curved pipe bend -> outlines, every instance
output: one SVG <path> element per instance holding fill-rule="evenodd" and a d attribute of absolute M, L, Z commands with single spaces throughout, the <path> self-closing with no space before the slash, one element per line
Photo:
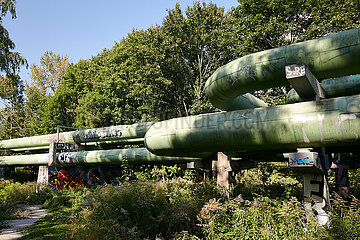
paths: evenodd
<path fill-rule="evenodd" d="M 293 64 L 305 63 L 311 70 L 318 79 L 322 79 L 360 73 L 360 29 L 358 28 L 337 33 L 316 39 L 255 53 L 242 57 L 227 64 L 217 69 L 214 73 L 207 81 L 205 85 L 205 92 L 211 102 L 214 106 L 226 111 L 237 110 L 259 106 L 264 106 L 261 100 L 249 95 L 243 96 L 239 96 L 245 93 L 267 88 L 289 85 L 288 81 L 285 78 L 285 66 Z"/>

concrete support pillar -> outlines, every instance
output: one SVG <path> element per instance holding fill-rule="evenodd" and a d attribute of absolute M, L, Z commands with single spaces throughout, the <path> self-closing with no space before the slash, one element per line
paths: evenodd
<path fill-rule="evenodd" d="M 48 169 L 49 166 L 55 166 L 56 164 L 56 144 L 58 143 L 52 142 L 51 142 L 49 146 L 49 153 L 48 166 L 39 166 L 38 175 L 36 192 L 41 191 L 44 187 L 48 186 L 48 182 L 49 178 Z"/>
<path fill-rule="evenodd" d="M 230 163 L 231 158 L 221 152 L 218 152 L 217 157 L 217 164 L 216 168 L 217 176 L 217 183 L 218 185 L 223 186 L 228 189 L 230 188 L 230 184 L 229 173 L 230 172 L 232 171 Z"/>
<path fill-rule="evenodd" d="M 51 142 L 49 148 L 49 155 L 48 166 L 55 166 L 56 164 L 56 144 L 55 142 Z"/>
<path fill-rule="evenodd" d="M 39 166 L 38 175 L 37 184 L 37 188 L 36 190 L 37 192 L 42 190 L 42 189 L 48 185 L 48 166 Z"/>
<path fill-rule="evenodd" d="M 328 183 L 325 174 L 303 174 L 303 179 L 304 201 L 304 206 L 308 216 L 314 211 L 317 216 L 318 225 L 323 226 L 329 223 L 328 211 L 329 205 L 329 194 Z"/>
<path fill-rule="evenodd" d="M 307 149 L 298 149 L 298 153 L 289 153 L 289 167 L 299 172 L 303 173 L 303 184 L 304 202 L 304 206 L 308 216 L 311 216 L 313 210 L 317 216 L 318 224 L 321 226 L 327 225 L 329 223 L 328 210 L 330 202 L 329 199 L 329 192 L 327 178 L 323 167 L 320 160 L 319 153 L 315 152 L 311 152 Z M 321 157 L 325 159 L 327 157 L 323 156 Z"/>

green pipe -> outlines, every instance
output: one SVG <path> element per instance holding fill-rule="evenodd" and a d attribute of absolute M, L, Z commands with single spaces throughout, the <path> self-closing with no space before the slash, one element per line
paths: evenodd
<path fill-rule="evenodd" d="M 91 145 L 110 146 L 128 145 L 139 144 L 143 144 L 144 142 L 144 138 L 136 138 L 132 139 L 128 139 L 118 140 L 109 141 L 89 142 L 85 144 L 87 145 Z M 18 148 L 10 149 L 10 151 L 15 152 L 35 151 L 41 151 L 39 150 L 48 151 L 49 149 L 49 145 L 45 145 L 47 146 L 34 147 L 22 148 Z"/>
<path fill-rule="evenodd" d="M 245 93 L 267 88 L 281 86 L 289 84 L 285 77 L 285 66 L 293 64 L 305 63 L 310 69 L 315 76 L 319 79 L 331 78 L 360 73 L 360 29 L 352 29 L 312 40 L 255 53 L 242 57 L 227 64 L 217 69 L 211 77 L 207 81 L 205 85 L 205 91 L 210 101 L 214 106 L 226 111 L 233 110 L 243 109 L 243 104 L 238 104 L 239 101 L 243 101 L 244 97 L 237 97 Z"/>
<path fill-rule="evenodd" d="M 127 142 L 131 139 L 139 138 L 143 138 L 146 132 L 155 122 L 144 122 L 142 123 L 138 123 L 130 125 L 122 125 L 110 127 L 87 129 L 80 130 L 73 133 L 73 137 L 74 141 L 78 143 L 112 141 L 122 141 Z"/>
<path fill-rule="evenodd" d="M 296 148 L 305 147 L 358 146 L 360 142 L 360 95 L 330 99 L 269 107 L 208 114 L 172 119 L 154 124 L 145 135 L 145 145 L 148 150 L 157 155 L 180 156 L 185 153 L 189 154 L 197 152 L 246 152 L 273 151 L 283 152 L 296 151 Z"/>
<path fill-rule="evenodd" d="M 331 98 L 343 96 L 348 96 L 358 94 L 360 93 L 360 74 L 356 75 L 346 76 L 343 77 L 326 79 L 321 82 L 320 84 L 323 88 L 325 93 L 325 97 L 327 98 Z M 296 89 L 291 89 L 288 93 L 286 98 L 286 102 L 288 103 L 292 103 L 299 102 L 299 96 L 295 90 Z"/>
<path fill-rule="evenodd" d="M 57 161 L 61 164 L 81 164 L 113 164 L 122 163 L 135 164 L 158 163 L 183 163 L 201 160 L 201 158 L 181 157 L 170 157 L 158 156 L 151 153 L 145 148 L 131 148 L 129 149 L 115 149 L 111 150 L 89 151 L 78 152 L 68 153 L 60 153 L 57 157 Z"/>
<path fill-rule="evenodd" d="M 277 162 L 288 161 L 289 157 L 289 153 L 284 153 L 281 151 L 272 151 L 274 152 L 268 151 L 265 152 L 259 151 L 251 152 L 223 152 L 227 155 L 231 157 L 231 160 L 240 160 L 244 161 L 249 160 L 254 160 L 260 162 Z"/>
<path fill-rule="evenodd" d="M 74 144 L 76 143 L 99 142 L 99 143 L 104 142 L 115 141 L 119 144 L 136 143 L 142 143 L 142 140 L 147 130 L 155 123 L 151 122 L 144 122 L 131 125 L 122 125 L 102 128 L 98 128 L 74 131 L 70 132 L 65 132 L 57 134 L 52 134 L 29 137 L 23 138 L 4 140 L 0 141 L 0 148 L 7 149 L 18 149 L 35 148 L 40 147 L 49 146 L 51 142 L 58 142 L 56 141 Z"/>
<path fill-rule="evenodd" d="M 131 144 L 143 144 L 144 140 L 144 138 L 135 138 L 133 139 L 127 139 L 119 140 L 105 141 L 101 141 L 97 142 L 98 145 L 105 146 L 113 146 Z"/>
<path fill-rule="evenodd" d="M 183 163 L 202 160 L 201 158 L 181 157 L 170 157 L 158 156 L 151 153 L 144 148 L 132 148 L 128 149 L 119 149 L 107 150 L 91 151 L 73 152 L 57 153 L 57 162 L 62 165 L 71 165 L 94 164 L 100 165 L 107 164 L 118 164 L 122 163 L 135 164 L 143 164 L 174 163 Z M 0 156 L 0 165 L 48 165 L 49 154 L 35 154 L 33 155 L 22 155 L 4 156 Z"/>
<path fill-rule="evenodd" d="M 4 156 L 0 156 L 0 165 L 47 165 L 48 163 L 49 158 L 49 154 L 35 154 L 33 155 L 20 155 Z"/>
<path fill-rule="evenodd" d="M 20 148 L 10 149 L 10 151 L 17 152 L 32 151 L 47 151 L 49 150 L 49 146 L 43 146 L 39 147 L 25 148 Z"/>
<path fill-rule="evenodd" d="M 47 134 L 49 135 L 44 135 L 29 137 L 13 139 L 5 140 L 0 141 L 0 148 L 3 149 L 16 149 L 21 148 L 19 149 L 30 148 L 34 148 L 38 147 L 49 146 L 51 142 L 56 142 L 58 137 L 57 134 Z M 75 143 L 72 136 L 73 132 L 64 132 L 59 134 L 59 136 L 60 142 L 64 142 L 68 143 L 75 144 Z"/>

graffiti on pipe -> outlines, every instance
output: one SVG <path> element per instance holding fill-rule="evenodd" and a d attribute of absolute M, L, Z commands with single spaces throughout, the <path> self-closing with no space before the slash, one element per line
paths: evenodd
<path fill-rule="evenodd" d="M 334 139 L 325 139 L 323 131 L 323 121 L 326 115 L 322 114 L 318 114 L 317 117 L 313 116 L 295 115 L 293 117 L 293 121 L 296 122 L 301 122 L 302 132 L 303 141 L 306 143 L 310 143 L 311 142 L 306 133 L 306 132 L 305 128 L 307 123 L 312 122 L 318 119 L 321 142 L 325 143 L 328 142 L 336 142 L 336 140 Z M 344 128 L 341 124 L 347 120 L 353 120 L 357 118 L 355 114 L 341 114 L 334 123 L 334 127 L 341 132 L 346 133 L 353 135 L 353 140 L 346 140 L 349 141 L 355 141 L 359 139 L 359 135 L 355 132 Z M 345 140 L 341 139 L 339 140 L 343 141 Z"/>
<path fill-rule="evenodd" d="M 110 130 L 87 131 L 83 133 L 79 134 L 78 138 L 81 140 L 92 140 L 108 138 L 117 138 L 122 136 L 122 132 L 119 130 L 114 129 L 110 129 Z"/>
<path fill-rule="evenodd" d="M 64 143 L 56 143 L 56 150 L 59 151 L 74 151 L 79 149 L 78 145 L 74 144 Z"/>
<path fill-rule="evenodd" d="M 75 164 L 76 162 L 76 157 L 78 153 L 76 152 L 62 152 L 57 155 L 57 159 L 60 164 Z"/>
<path fill-rule="evenodd" d="M 57 136 L 51 136 L 48 140 L 49 143 L 56 142 L 67 142 L 67 138 L 63 135 L 60 134 L 59 136 L 59 140 Z"/>

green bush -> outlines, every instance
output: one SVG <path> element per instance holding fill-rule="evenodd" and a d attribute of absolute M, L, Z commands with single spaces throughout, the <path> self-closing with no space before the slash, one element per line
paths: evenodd
<path fill-rule="evenodd" d="M 75 222 L 76 228 L 73 235 L 74 239 L 140 239 L 161 237 L 165 239 L 170 239 L 180 234 L 184 237 L 187 235 L 182 231 L 187 231 L 189 235 L 194 234 L 198 229 L 196 222 L 196 217 L 203 205 L 210 197 L 217 196 L 223 196 L 220 189 L 213 183 L 195 184 L 189 181 L 182 179 L 177 180 L 163 181 L 156 183 L 147 182 L 145 183 L 125 183 L 119 186 L 105 186 L 97 188 L 86 196 L 83 202 L 84 208 Z"/>
<path fill-rule="evenodd" d="M 15 204 L 25 203 L 27 198 L 34 193 L 35 193 L 36 189 L 36 183 L 34 182 L 28 182 L 23 184 L 16 182 L 14 183 L 10 183 L 3 185 L 2 186 L 0 190 L 0 197 L 1 201 L 8 202 Z"/>
<path fill-rule="evenodd" d="M 317 226 L 315 218 L 306 219 L 304 209 L 301 203 L 296 198 L 292 198 L 288 201 L 280 201 L 265 199 L 267 201 L 260 201 L 257 199 L 251 202 L 248 200 L 246 204 L 233 200 L 228 201 L 222 204 L 215 200 L 210 200 L 203 208 L 198 216 L 203 234 L 205 234 L 204 238 L 209 239 L 315 239 L 325 230 Z"/>
<path fill-rule="evenodd" d="M 14 217 L 15 215 L 16 209 L 17 209 L 14 204 L 7 202 L 0 202 L 0 220 L 6 220 Z"/>
<path fill-rule="evenodd" d="M 360 201 L 355 197 L 353 195 L 349 201 L 344 200 L 335 192 L 332 202 L 330 214 L 331 224 L 328 229 L 329 237 L 326 239 L 358 239 L 360 235 Z"/>
<path fill-rule="evenodd" d="M 175 176 L 185 173 L 179 167 L 149 168 L 143 173 L 132 172 L 133 179 L 127 178 L 117 182 L 117 186 L 109 185 L 60 191 L 53 190 L 46 188 L 35 194 L 35 183 L 27 183 L 23 184 L 7 182 L 0 182 L 0 197 L 2 201 L 0 205 L 0 217 L 9 218 L 15 203 L 43 204 L 54 213 L 47 218 L 47 226 L 52 227 L 56 225 L 60 226 L 56 234 L 61 239 L 178 239 L 188 240 L 209 239 L 356 239 L 360 234 L 360 202 L 357 195 L 344 199 L 336 194 L 332 195 L 330 215 L 331 223 L 329 227 L 318 227 L 315 216 L 306 217 L 303 204 L 301 176 L 289 171 L 283 163 L 264 163 L 257 169 L 243 171 L 236 178 L 236 185 L 229 191 L 217 186 L 215 182 L 207 181 L 198 183 Z M 330 173 L 329 178 L 333 179 L 334 174 Z M 187 174 L 189 180 L 195 177 Z M 355 180 L 354 184 L 355 190 L 358 185 Z"/>
<path fill-rule="evenodd" d="M 25 203 L 30 205 L 37 204 L 44 204 L 47 200 L 52 198 L 53 196 L 54 191 L 47 187 L 44 188 L 35 192 L 30 193 L 30 195 L 26 198 Z"/>
<path fill-rule="evenodd" d="M 244 199 L 253 201 L 256 198 L 266 197 L 271 199 L 284 200 L 288 200 L 292 197 L 295 197 L 300 200 L 303 198 L 302 190 L 301 177 L 296 173 L 288 169 L 286 163 L 260 163 L 257 169 L 246 170 L 241 173 L 237 175 L 236 182 L 232 192 L 234 198 L 240 194 L 241 194 Z"/>

